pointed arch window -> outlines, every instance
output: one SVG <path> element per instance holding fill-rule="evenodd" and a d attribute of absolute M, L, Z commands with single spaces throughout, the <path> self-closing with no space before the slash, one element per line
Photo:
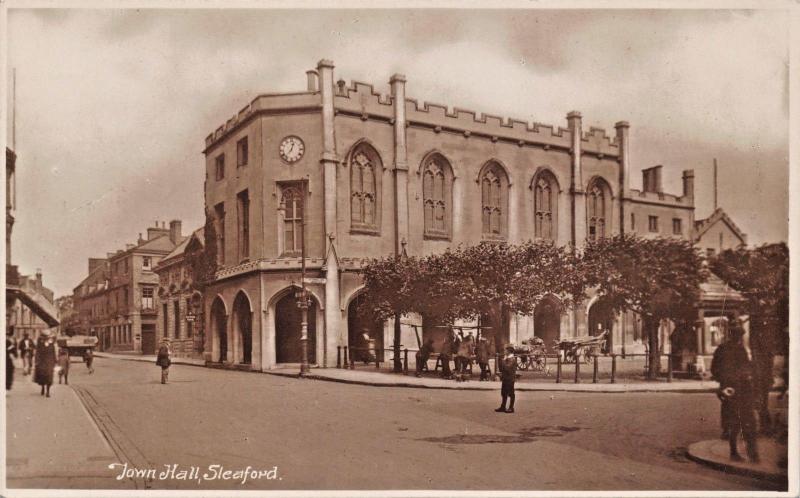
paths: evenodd
<path fill-rule="evenodd" d="M 379 206 L 380 176 L 382 172 L 382 163 L 376 151 L 367 144 L 359 144 L 350 155 L 349 167 L 350 165 L 351 229 L 372 232 L 378 231 L 380 212 Z"/>
<path fill-rule="evenodd" d="M 550 172 L 544 171 L 537 176 L 534 180 L 534 209 L 535 237 L 547 240 L 556 240 L 557 234 L 557 197 L 559 189 L 555 178 Z"/>
<path fill-rule="evenodd" d="M 437 153 L 424 161 L 422 168 L 422 181 L 424 220 L 424 236 L 434 238 L 449 238 L 452 215 L 452 183 L 453 179 L 452 170 L 446 159 Z"/>
<path fill-rule="evenodd" d="M 597 179 L 591 183 L 587 192 L 587 236 L 589 240 L 596 240 L 610 235 L 609 227 L 607 226 L 608 216 L 610 213 L 610 199 L 611 195 L 610 190 L 606 182 L 601 179 Z"/>
<path fill-rule="evenodd" d="M 492 163 L 485 168 L 480 180 L 482 204 L 482 233 L 485 238 L 504 238 L 506 234 L 507 220 L 507 199 L 508 179 L 502 168 L 496 163 Z"/>

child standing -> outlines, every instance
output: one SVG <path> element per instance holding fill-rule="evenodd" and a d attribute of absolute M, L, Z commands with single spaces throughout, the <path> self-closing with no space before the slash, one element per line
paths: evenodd
<path fill-rule="evenodd" d="M 162 341 L 160 348 L 159 348 L 157 357 L 156 364 L 161 367 L 162 371 L 161 378 L 161 383 L 166 384 L 168 379 L 169 369 L 171 362 L 170 355 L 171 357 L 171 352 L 169 346 L 169 340 L 165 338 Z"/>
<path fill-rule="evenodd" d="M 69 351 L 65 348 L 60 348 L 58 353 L 59 379 L 59 384 L 62 384 L 62 378 L 66 386 L 68 384 L 68 377 L 70 364 Z"/>

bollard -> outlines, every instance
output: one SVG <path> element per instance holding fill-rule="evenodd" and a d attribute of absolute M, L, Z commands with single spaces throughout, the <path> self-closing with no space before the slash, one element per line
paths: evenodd
<path fill-rule="evenodd" d="M 406 347 L 404 350 L 403 367 L 403 371 L 404 375 L 408 375 L 408 350 Z"/>
<path fill-rule="evenodd" d="M 376 369 L 380 369 L 380 364 L 378 355 L 378 351 L 377 349 L 373 349 L 375 358 L 375 363 Z"/>
<path fill-rule="evenodd" d="M 581 355 L 575 355 L 575 372 L 574 383 L 580 383 L 579 374 L 580 376 L 580 369 Z"/>
<path fill-rule="evenodd" d="M 611 384 L 615 383 L 616 367 L 616 361 L 617 359 L 616 354 L 612 354 L 611 379 Z"/>
<path fill-rule="evenodd" d="M 353 348 L 351 348 L 350 355 L 350 369 L 353 370 L 355 369 L 355 363 L 354 354 Z"/>
<path fill-rule="evenodd" d="M 561 383 L 562 367 L 562 356 L 559 351 L 557 358 L 557 366 L 556 379 L 556 383 Z"/>
<path fill-rule="evenodd" d="M 341 363 L 341 355 L 342 351 L 341 350 L 341 346 L 337 346 L 337 361 L 336 368 L 341 368 L 342 364 Z"/>
<path fill-rule="evenodd" d="M 344 351 L 343 358 L 343 368 L 347 369 L 349 365 L 348 356 L 348 348 L 347 346 L 343 346 L 343 353 Z"/>
<path fill-rule="evenodd" d="M 597 384 L 598 380 L 598 358 L 599 358 L 597 354 L 594 354 L 593 357 L 594 361 L 593 368 L 593 383 Z"/>
<path fill-rule="evenodd" d="M 673 378 L 673 363 L 672 354 L 668 355 L 668 367 L 667 378 L 667 382 L 672 382 Z"/>

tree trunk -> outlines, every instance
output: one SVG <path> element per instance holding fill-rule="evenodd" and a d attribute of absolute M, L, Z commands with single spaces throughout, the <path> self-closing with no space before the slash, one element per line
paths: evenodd
<path fill-rule="evenodd" d="M 393 346 L 394 360 L 394 367 L 393 371 L 396 373 L 400 373 L 403 371 L 403 367 L 401 359 L 400 349 L 401 333 L 401 325 L 400 320 L 401 316 L 399 313 L 395 313 L 394 318 L 394 342 Z"/>
<path fill-rule="evenodd" d="M 494 340 L 494 344 L 496 353 L 503 354 L 505 345 L 504 332 L 507 325 L 507 320 L 505 306 L 501 303 L 492 303 L 489 308 L 489 312 L 488 313 L 492 329 L 491 330 L 491 334 Z"/>
<path fill-rule="evenodd" d="M 652 380 L 658 377 L 660 370 L 660 353 L 658 333 L 659 325 L 660 320 L 653 317 L 645 317 L 643 319 L 643 325 L 646 331 L 648 339 L 648 366 L 647 379 Z"/>

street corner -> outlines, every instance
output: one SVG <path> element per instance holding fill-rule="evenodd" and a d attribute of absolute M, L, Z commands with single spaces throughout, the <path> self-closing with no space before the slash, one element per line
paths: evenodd
<path fill-rule="evenodd" d="M 744 461 L 732 461 L 730 458 L 728 441 L 720 439 L 708 440 L 693 443 L 688 447 L 687 456 L 694 461 L 717 469 L 726 473 L 738 474 L 773 481 L 787 481 L 787 446 L 779 443 L 775 439 L 761 436 L 758 440 L 758 446 L 760 461 L 756 463 L 748 461 L 745 457 Z"/>

